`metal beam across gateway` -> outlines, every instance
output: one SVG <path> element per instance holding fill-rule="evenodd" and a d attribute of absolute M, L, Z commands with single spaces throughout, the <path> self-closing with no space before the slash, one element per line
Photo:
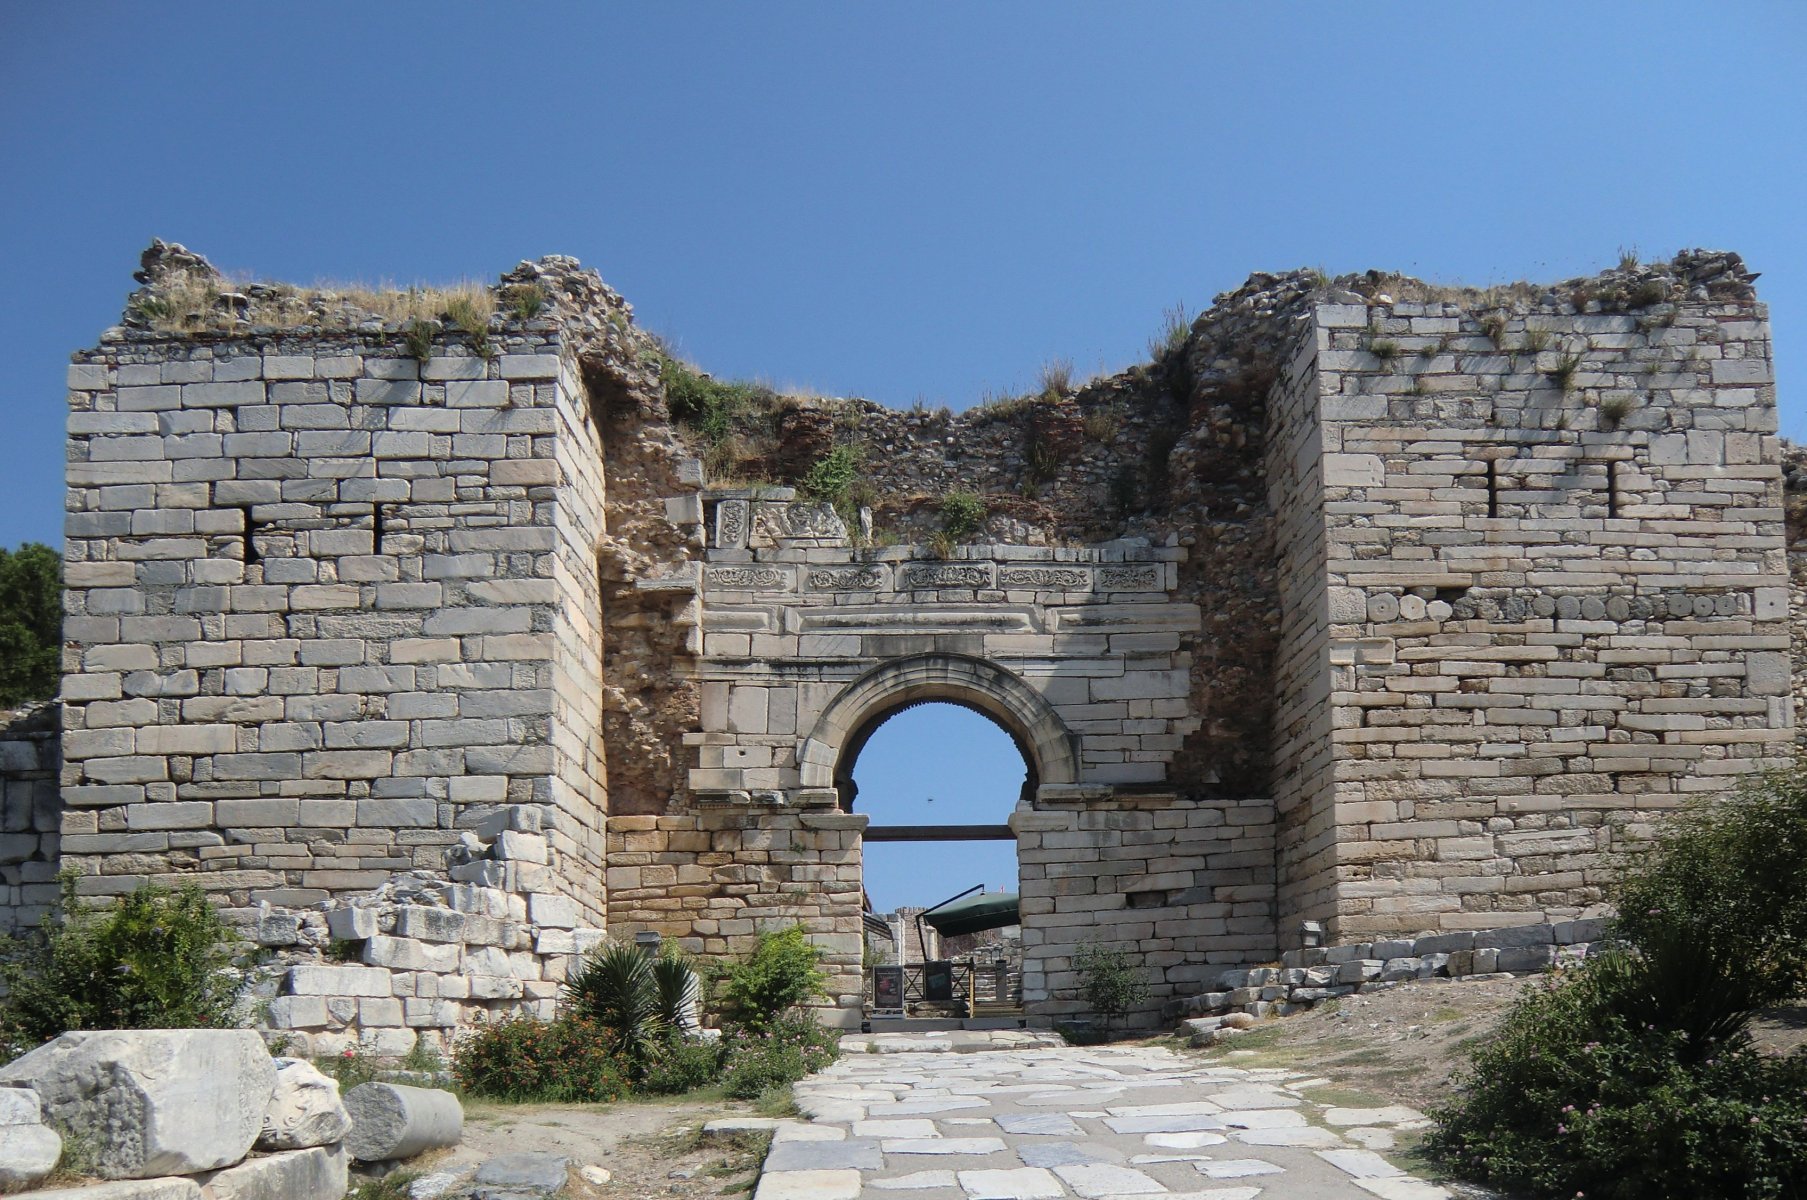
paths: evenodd
<path fill-rule="evenodd" d="M 930 842 L 1014 840 L 1015 835 L 1008 825 L 970 825 L 914 825 L 870 826 L 863 833 L 866 842 Z"/>

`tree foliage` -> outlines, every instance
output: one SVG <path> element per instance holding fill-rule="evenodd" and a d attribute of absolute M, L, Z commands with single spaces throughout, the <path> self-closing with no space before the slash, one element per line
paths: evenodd
<path fill-rule="evenodd" d="M 64 875 L 61 916 L 47 917 L 37 935 L 12 940 L 0 972 L 8 992 L 0 1018 L 7 1040 L 23 1050 L 73 1029 L 228 1027 L 250 978 L 231 964 L 240 941 L 204 894 L 192 885 L 173 891 L 151 884 L 116 899 L 108 909 L 80 908 L 74 892 L 76 876 Z"/>
<path fill-rule="evenodd" d="M 1440 1113 L 1428 1151 L 1461 1175 L 1539 1196 L 1663 1200 L 1699 1197 L 1745 1197 L 1773 1200 L 1807 1194 L 1807 1052 L 1772 1058 L 1753 1050 L 1747 1025 L 1757 1011 L 1807 993 L 1807 771 L 1807 767 L 1765 777 L 1727 797 L 1698 803 L 1670 818 L 1648 850 L 1626 863 L 1612 896 L 1620 912 L 1604 950 L 1524 997 L 1473 1056 L 1459 1099 Z"/>
<path fill-rule="evenodd" d="M 62 593 L 62 558 L 54 549 L 38 543 L 25 543 L 13 552 L 0 548 L 0 707 L 54 697 L 58 691 L 61 667 Z"/>
<path fill-rule="evenodd" d="M 1135 965 L 1129 950 L 1087 942 L 1079 947 L 1073 958 L 1074 969 L 1080 974 L 1080 995 L 1093 1011 L 1109 1020 L 1127 1013 L 1142 1003 L 1148 990 L 1139 967 Z"/>
<path fill-rule="evenodd" d="M 818 967 L 824 951 L 809 942 L 801 924 L 779 930 L 762 932 L 753 953 L 744 961 L 727 968 L 721 999 L 731 1020 L 756 1032 L 770 1027 L 780 1015 L 823 993 L 827 975 Z"/>

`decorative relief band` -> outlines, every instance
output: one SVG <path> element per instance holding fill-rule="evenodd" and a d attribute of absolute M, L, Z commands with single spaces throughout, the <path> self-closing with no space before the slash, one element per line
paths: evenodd
<path fill-rule="evenodd" d="M 1101 569 L 1099 573 L 1099 589 L 1106 591 L 1145 591 L 1162 590 L 1161 568 L 1156 565 L 1110 567 Z"/>
<path fill-rule="evenodd" d="M 716 546 L 720 548 L 739 549 L 747 546 L 749 503 L 744 500 L 724 500 L 717 505 Z"/>
<path fill-rule="evenodd" d="M 991 586 L 992 577 L 990 567 L 978 565 L 935 564 L 908 566 L 904 572 L 904 587 L 908 589 L 925 588 L 986 588 Z"/>
<path fill-rule="evenodd" d="M 871 591 L 884 590 L 887 586 L 887 575 L 880 567 L 823 568 L 811 570 L 806 577 L 807 588 L 816 591 Z"/>
<path fill-rule="evenodd" d="M 788 573 L 781 568 L 770 566 L 713 566 L 708 568 L 706 575 L 706 586 L 721 589 L 748 590 L 778 590 L 787 588 L 789 583 Z"/>
<path fill-rule="evenodd" d="M 1091 573 L 1083 568 L 1068 567 L 1018 566 L 1000 568 L 1000 586 L 1025 588 L 1075 590 L 1091 588 L 1092 580 Z"/>

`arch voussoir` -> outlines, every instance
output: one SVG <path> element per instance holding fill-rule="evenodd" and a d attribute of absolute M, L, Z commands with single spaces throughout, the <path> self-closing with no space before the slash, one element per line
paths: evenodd
<path fill-rule="evenodd" d="M 879 664 L 847 685 L 822 712 L 809 734 L 798 743 L 797 760 L 803 789 L 834 788 L 836 767 L 849 743 L 869 721 L 915 703 L 941 699 L 975 709 L 998 721 L 1031 759 L 1030 766 L 1041 783 L 1067 785 L 1079 782 L 1079 762 L 1073 736 L 1048 701 L 1018 675 L 986 660 L 951 654 L 922 654 Z"/>

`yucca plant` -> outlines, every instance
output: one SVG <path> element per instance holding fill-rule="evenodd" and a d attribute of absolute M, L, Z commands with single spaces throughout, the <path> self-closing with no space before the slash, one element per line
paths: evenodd
<path fill-rule="evenodd" d="M 611 1050 L 633 1064 L 643 1063 L 669 1027 L 661 1014 L 661 994 L 653 960 L 634 946 L 611 943 L 597 947 L 585 956 L 563 985 L 565 1002 L 572 1014 L 595 1022 L 605 1034 Z"/>
<path fill-rule="evenodd" d="M 660 1020 L 670 1031 L 688 1033 L 697 1028 L 701 991 L 699 977 L 684 956 L 677 952 L 667 952 L 651 962 L 651 970 L 657 994 L 657 1005 Z"/>

